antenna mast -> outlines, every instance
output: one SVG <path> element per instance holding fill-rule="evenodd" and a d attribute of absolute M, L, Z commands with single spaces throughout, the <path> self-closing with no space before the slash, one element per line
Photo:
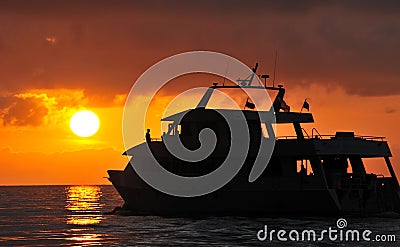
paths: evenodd
<path fill-rule="evenodd" d="M 226 71 L 224 76 L 223 85 L 224 87 L 224 85 L 228 71 L 231 58 L 230 58 L 227 63 L 227 66 Z"/>
<path fill-rule="evenodd" d="M 278 54 L 276 49 L 275 60 L 274 66 L 273 79 L 273 88 L 274 86 L 276 76 L 276 72 L 277 58 L 277 54 Z"/>

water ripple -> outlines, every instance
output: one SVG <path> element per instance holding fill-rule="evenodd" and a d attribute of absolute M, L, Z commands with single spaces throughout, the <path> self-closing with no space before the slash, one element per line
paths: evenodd
<path fill-rule="evenodd" d="M 111 211 L 113 207 L 121 205 L 122 201 L 112 186 L 22 186 L 20 187 L 0 187 L 0 246 L 100 246 L 246 246 L 273 246 L 282 245 L 282 242 L 259 242 L 256 237 L 256 233 L 266 224 L 273 229 L 324 229 L 330 226 L 335 226 L 337 218 L 300 218 L 296 219 L 280 218 L 213 217 L 197 219 L 183 218 L 172 218 L 133 216 L 106 215 L 102 213 Z M 388 218 L 351 218 L 347 221 L 352 229 L 371 229 L 374 233 L 387 234 L 395 234 L 400 241 L 400 219 Z M 285 245 L 314 246 L 335 246 L 339 243 L 327 241 L 314 243 L 310 242 L 292 242 Z M 364 243 L 354 242 L 345 245 L 354 246 L 359 246 Z M 371 242 L 364 245 L 373 246 Z M 399 241 L 391 245 L 399 245 Z"/>

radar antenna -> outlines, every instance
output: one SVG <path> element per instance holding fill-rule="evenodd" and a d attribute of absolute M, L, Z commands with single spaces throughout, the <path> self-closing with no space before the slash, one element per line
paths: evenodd
<path fill-rule="evenodd" d="M 247 77 L 246 79 L 240 79 L 240 78 L 236 81 L 238 82 L 239 86 L 243 86 L 250 87 L 255 75 L 256 75 L 256 72 L 258 68 L 258 64 L 257 62 L 255 66 L 252 70 L 252 74 Z"/>

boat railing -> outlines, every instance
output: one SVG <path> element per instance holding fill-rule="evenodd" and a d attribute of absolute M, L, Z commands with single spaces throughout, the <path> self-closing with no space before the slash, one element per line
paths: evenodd
<path fill-rule="evenodd" d="M 356 138 L 358 138 L 366 140 L 375 140 L 375 141 L 377 140 L 384 141 L 385 137 L 383 136 L 356 136 Z"/>
<path fill-rule="evenodd" d="M 301 128 L 303 132 L 307 137 L 308 140 L 310 137 L 306 130 L 303 128 Z"/>
<path fill-rule="evenodd" d="M 322 135 L 314 128 L 313 127 L 311 137 L 308 133 L 303 127 L 302 130 L 304 134 L 305 134 L 304 139 L 333 139 L 337 136 L 329 134 Z M 353 138 L 367 140 L 380 141 L 384 141 L 385 137 L 381 136 L 364 136 L 360 135 Z M 275 138 L 277 139 L 275 140 L 288 139 L 296 139 L 299 137 L 295 136 L 279 136 Z M 151 138 L 151 141 L 162 141 L 162 137 L 158 138 Z M 316 132 L 314 135 L 314 131 Z"/>
<path fill-rule="evenodd" d="M 297 139 L 297 136 L 279 136 L 275 138 L 277 139 L 275 140 L 288 139 Z"/>
<path fill-rule="evenodd" d="M 317 134 L 319 135 L 308 136 L 308 135 L 303 138 L 306 139 L 321 139 L 326 138 L 326 139 L 335 137 L 335 135 L 323 135 Z M 296 139 L 299 137 L 295 136 L 279 136 L 276 138 L 277 140 L 282 139 Z"/>
<path fill-rule="evenodd" d="M 303 132 L 306 133 L 306 137 L 305 135 L 304 139 L 334 139 L 338 137 L 336 135 L 328 134 L 321 135 L 318 131 L 315 135 L 312 131 L 312 135 L 310 137 L 304 129 Z M 381 136 L 371 136 L 357 135 L 353 137 L 356 139 L 368 140 L 375 141 L 384 141 L 385 139 L 385 137 Z M 299 137 L 295 136 L 279 136 L 275 138 L 278 140 L 285 139 L 296 139 Z"/>
<path fill-rule="evenodd" d="M 312 136 L 313 138 L 317 138 L 322 139 L 322 135 L 320 134 L 316 128 L 312 128 Z M 314 131 L 316 133 L 314 136 Z"/>

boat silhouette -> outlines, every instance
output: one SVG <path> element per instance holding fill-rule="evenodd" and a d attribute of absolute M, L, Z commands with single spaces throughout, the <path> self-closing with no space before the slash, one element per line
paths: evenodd
<path fill-rule="evenodd" d="M 196 177 L 205 175 L 216 170 L 222 163 L 230 150 L 231 136 L 229 125 L 219 112 L 224 111 L 228 114 L 243 114 L 250 136 L 249 149 L 243 165 L 234 178 L 218 190 L 208 194 L 192 197 L 180 197 L 161 192 L 146 183 L 135 171 L 135 156 L 126 166 L 124 170 L 108 170 L 109 179 L 124 200 L 123 208 L 136 215 L 185 215 L 189 216 L 212 215 L 328 215 L 346 214 L 371 215 L 389 211 L 400 212 L 400 197 L 399 184 L 390 160 L 392 155 L 388 144 L 383 137 L 367 136 L 359 136 L 351 132 L 337 132 L 333 135 L 322 135 L 314 128 L 310 136 L 302 129 L 302 124 L 315 122 L 313 116 L 310 112 L 291 112 L 284 99 L 286 89 L 282 86 L 251 85 L 252 77 L 248 80 L 240 80 L 237 85 L 226 86 L 215 83 L 207 90 L 195 109 L 189 109 L 161 119 L 170 123 L 168 131 L 160 140 L 149 140 L 139 145 L 147 145 L 159 164 L 171 173 L 186 177 Z M 254 104 L 246 100 L 245 110 L 213 109 L 206 108 L 208 101 L 214 91 L 229 88 L 235 90 L 246 88 L 271 91 L 276 93 L 269 113 L 274 113 L 274 123 L 260 117 L 263 113 L 254 108 Z M 216 147 L 206 159 L 194 162 L 182 160 L 171 154 L 165 144 L 166 140 L 173 136 L 180 138 L 183 145 L 190 150 L 197 150 L 201 145 L 199 138 L 200 132 L 205 128 L 210 129 L 216 134 Z M 261 142 L 274 139 L 275 143 L 272 154 L 267 164 L 262 168 L 256 169 L 255 160 L 259 152 Z M 387 177 L 366 172 L 364 161 L 370 158 L 382 158 L 391 176 Z M 276 137 L 271 124 L 292 124 L 296 136 Z M 123 153 L 129 156 L 137 147 L 133 147 Z M 263 124 L 268 134 L 263 135 Z M 309 104 L 305 101 L 303 107 L 309 108 Z M 256 76 L 257 65 L 252 71 Z M 262 74 L 261 78 L 266 79 L 268 76 Z"/>

